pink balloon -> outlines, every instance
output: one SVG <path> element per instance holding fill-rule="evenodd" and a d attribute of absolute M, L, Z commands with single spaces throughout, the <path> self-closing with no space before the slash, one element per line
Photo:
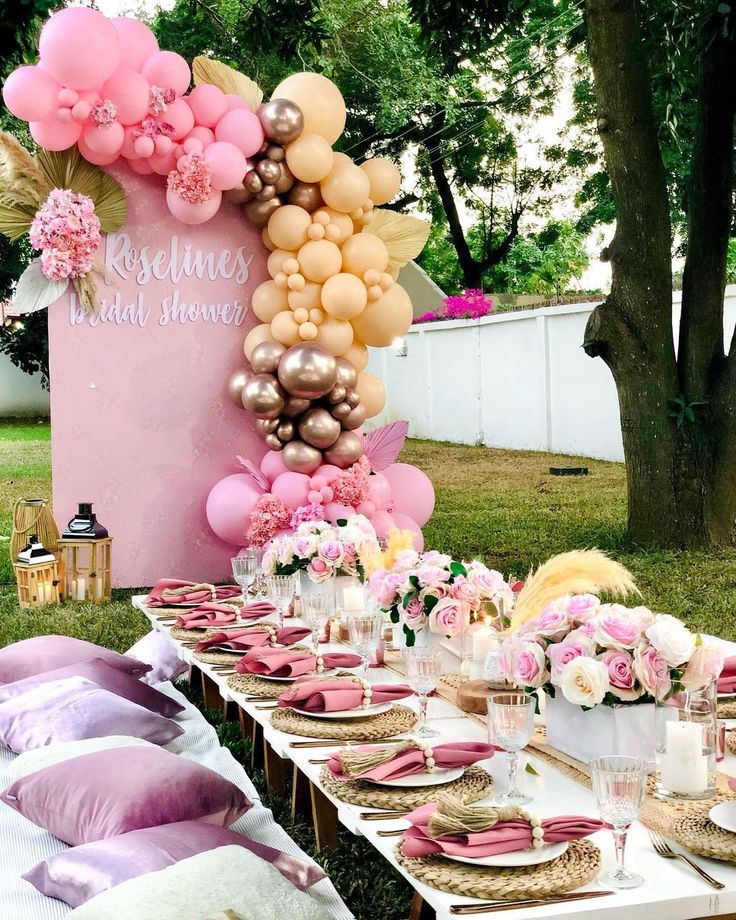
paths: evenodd
<path fill-rule="evenodd" d="M 276 477 L 273 481 L 271 487 L 271 494 L 282 500 L 287 507 L 294 509 L 308 503 L 309 483 L 309 475 L 288 471 Z"/>
<path fill-rule="evenodd" d="M 248 105 L 244 99 L 236 94 L 225 94 L 225 98 L 228 112 L 234 109 L 241 108 L 249 109 Z"/>
<path fill-rule="evenodd" d="M 216 142 L 207 147 L 204 153 L 205 161 L 212 171 L 211 182 L 212 187 L 216 189 L 225 190 L 233 188 L 241 182 L 247 170 L 246 158 L 236 146 L 226 142 Z"/>
<path fill-rule="evenodd" d="M 112 101 L 117 109 L 117 120 L 124 125 L 132 125 L 146 117 L 150 101 L 150 87 L 148 82 L 141 74 L 127 66 L 123 66 L 103 85 L 101 92 L 101 96 Z"/>
<path fill-rule="evenodd" d="M 110 21 L 98 11 L 84 7 L 68 7 L 52 15 L 42 29 L 39 41 L 40 60 L 45 70 L 61 83 L 75 89 L 83 89 L 99 86 L 109 79 L 118 67 L 121 59 L 121 44 L 118 34 Z"/>
<path fill-rule="evenodd" d="M 82 126 L 74 121 L 68 124 L 61 123 L 53 116 L 50 118 L 36 122 L 31 122 L 29 126 L 31 135 L 39 146 L 50 151 L 58 151 L 67 149 L 75 144 L 81 135 Z"/>
<path fill-rule="evenodd" d="M 115 121 L 108 125 L 104 126 L 89 125 L 83 129 L 82 137 L 86 146 L 91 152 L 100 157 L 109 157 L 113 155 L 118 156 L 123 143 L 125 133 L 122 125 Z"/>
<path fill-rule="evenodd" d="M 394 463 L 383 472 L 390 485 L 395 511 L 407 515 L 415 520 L 420 527 L 427 523 L 433 511 L 435 502 L 435 493 L 431 482 L 424 472 L 409 464 L 401 463 Z"/>
<path fill-rule="evenodd" d="M 377 510 L 375 504 L 371 501 L 362 501 L 356 507 L 357 513 L 369 518 L 370 520 Z"/>
<path fill-rule="evenodd" d="M 202 125 L 196 125 L 189 133 L 186 138 L 186 140 L 194 139 L 200 142 L 203 149 L 215 142 L 215 136 L 213 131 L 209 128 Z"/>
<path fill-rule="evenodd" d="M 325 519 L 333 523 L 334 523 L 338 520 L 347 519 L 355 513 L 355 508 L 336 502 L 331 502 L 324 505 Z"/>
<path fill-rule="evenodd" d="M 370 499 L 378 510 L 386 510 L 391 502 L 391 487 L 385 476 L 381 472 L 370 476 L 369 481 L 369 491 Z"/>
<path fill-rule="evenodd" d="M 161 155 L 152 155 L 147 158 L 154 172 L 160 175 L 167 176 L 176 166 L 176 161 L 172 149 L 167 154 Z"/>
<path fill-rule="evenodd" d="M 424 537 L 421 529 L 417 522 L 410 516 L 399 512 L 392 512 L 390 515 L 397 530 L 404 531 L 410 531 L 413 536 L 414 549 L 418 552 L 422 552 L 424 548 Z"/>
<path fill-rule="evenodd" d="M 200 204 L 191 204 L 169 190 L 166 195 L 167 204 L 173 216 L 183 223 L 190 225 L 195 225 L 203 223 L 211 219 L 218 211 L 222 198 L 222 192 L 213 189 L 211 198 Z"/>
<path fill-rule="evenodd" d="M 149 175 L 153 173 L 153 169 L 152 168 L 146 159 L 138 159 L 134 160 L 129 160 L 129 166 L 131 170 L 141 175 Z"/>
<path fill-rule="evenodd" d="M 173 90 L 177 96 L 182 96 L 188 88 L 191 78 L 191 72 L 188 64 L 184 58 L 174 52 L 168 51 L 158 51 L 146 59 L 141 71 L 150 84 Z M 166 113 L 168 117 L 169 108 Z"/>
<path fill-rule="evenodd" d="M 377 510 L 371 518 L 371 522 L 379 540 L 388 538 L 389 532 L 396 527 L 395 526 L 392 516 L 387 512 L 383 510 Z"/>
<path fill-rule="evenodd" d="M 249 517 L 263 490 L 248 473 L 236 473 L 228 476 L 216 483 L 208 495 L 206 506 L 206 514 L 210 527 L 219 538 L 225 542 L 240 547 L 244 542 L 249 524 Z"/>
<path fill-rule="evenodd" d="M 268 480 L 272 482 L 279 476 L 288 471 L 283 461 L 281 451 L 268 451 L 261 460 L 260 467 L 261 471 Z"/>
<path fill-rule="evenodd" d="M 324 478 L 327 484 L 332 483 L 343 471 L 336 466 L 329 464 L 324 464 L 318 468 L 316 472 L 312 475 Z"/>
<path fill-rule="evenodd" d="M 213 129 L 217 123 L 227 111 L 227 102 L 224 94 L 220 88 L 210 84 L 201 84 L 196 86 L 187 97 L 187 101 L 194 114 L 196 123 Z"/>
<path fill-rule="evenodd" d="M 8 77 L 2 89 L 2 96 L 6 106 L 13 115 L 25 121 L 42 121 L 56 109 L 60 84 L 44 70 L 35 66 L 26 66 L 14 70 Z"/>
<path fill-rule="evenodd" d="M 259 119 L 253 112 L 246 108 L 235 108 L 225 114 L 215 126 L 215 135 L 217 140 L 233 144 L 247 157 L 254 155 L 260 148 L 264 140 L 264 133 Z"/>
<path fill-rule="evenodd" d="M 119 156 L 119 152 L 115 152 L 111 154 L 101 154 L 90 148 L 86 142 L 84 132 L 79 138 L 77 144 L 80 152 L 87 161 L 95 165 L 102 166 L 109 165 L 117 160 Z"/>
<path fill-rule="evenodd" d="M 125 17 L 116 17 L 110 20 L 119 37 L 121 48 L 121 61 L 128 67 L 140 72 L 145 61 L 159 50 L 158 42 L 153 32 L 141 21 L 133 18 Z"/>
<path fill-rule="evenodd" d="M 155 142 L 154 138 L 147 136 L 140 136 L 133 139 L 133 149 L 137 157 L 148 159 L 154 155 L 155 151 Z M 151 171 L 153 171 L 153 167 L 151 165 Z"/>
<path fill-rule="evenodd" d="M 173 103 L 169 105 L 160 120 L 171 126 L 173 130 L 171 136 L 173 140 L 180 140 L 189 134 L 194 126 L 194 114 L 185 99 L 176 99 Z"/>
<path fill-rule="evenodd" d="M 139 154 L 136 153 L 135 148 L 137 126 L 126 126 L 124 129 L 124 138 L 120 153 L 124 157 L 130 160 L 135 159 L 139 159 Z"/>
<path fill-rule="evenodd" d="M 71 110 L 71 115 L 73 120 L 81 124 L 85 122 L 88 119 L 91 112 L 91 105 L 86 101 L 81 99 L 75 103 Z M 68 111 L 60 108 L 58 114 L 60 120 L 64 121 L 66 119 L 62 117 L 62 112 Z"/>

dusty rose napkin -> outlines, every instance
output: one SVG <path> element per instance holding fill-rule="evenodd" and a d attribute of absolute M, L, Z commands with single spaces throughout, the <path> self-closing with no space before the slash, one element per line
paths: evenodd
<path fill-rule="evenodd" d="M 268 630 L 252 629 L 230 630 L 216 634 L 209 638 L 201 640 L 195 647 L 197 651 L 202 651 L 215 646 L 246 652 L 252 648 L 266 646 L 271 643 L 271 635 L 275 637 L 276 643 L 281 646 L 287 646 L 295 644 L 311 635 L 311 630 L 304 627 L 285 627 Z"/>
<path fill-rule="evenodd" d="M 233 607 L 225 603 L 207 602 L 192 610 L 180 613 L 176 621 L 175 625 L 182 628 L 187 629 L 226 625 L 236 621 L 237 613 Z"/>
<path fill-rule="evenodd" d="M 361 706 L 364 693 L 363 687 L 357 682 L 345 680 L 324 680 L 307 678 L 298 681 L 278 698 L 278 707 L 290 707 L 307 712 L 325 712 L 355 709 Z M 386 685 L 374 684 L 372 688 L 371 704 L 391 702 L 413 695 L 412 689 L 406 685 Z"/>
<path fill-rule="evenodd" d="M 434 838 L 429 835 L 427 823 L 438 807 L 434 802 L 416 809 L 405 818 L 413 825 L 406 831 L 401 841 L 401 852 L 408 857 L 417 857 L 440 853 L 459 856 L 480 858 L 530 848 L 532 843 L 532 831 L 529 822 L 519 819 L 501 821 L 486 831 L 443 836 Z M 602 822 L 585 816 L 561 816 L 542 820 L 544 839 L 548 844 L 583 838 L 607 826 Z"/>
<path fill-rule="evenodd" d="M 242 607 L 240 613 L 241 620 L 257 620 L 268 616 L 276 612 L 276 607 L 270 602 L 266 600 L 262 600 L 249 603 Z"/>
<path fill-rule="evenodd" d="M 201 603 L 216 600 L 223 600 L 242 595 L 242 589 L 236 585 L 213 586 L 177 579 L 166 578 L 158 580 L 143 603 L 151 607 L 176 606 L 180 604 Z M 179 592 L 184 588 L 191 588 L 191 591 Z"/>
<path fill-rule="evenodd" d="M 479 742 L 452 742 L 438 745 L 432 748 L 436 769 L 448 769 L 470 765 L 493 756 L 495 748 L 491 745 Z M 426 772 L 426 757 L 420 749 L 402 752 L 389 761 L 362 774 L 356 778 L 383 781 Z M 328 767 L 341 781 L 351 779 L 343 771 L 338 752 L 329 757 Z M 372 750 L 373 746 L 363 746 L 355 749 L 360 752 Z"/>
<path fill-rule="evenodd" d="M 721 673 L 717 680 L 717 693 L 732 693 L 736 692 L 736 656 L 732 656 L 725 659 Z"/>
<path fill-rule="evenodd" d="M 253 648 L 247 653 L 240 663 L 242 665 L 241 672 L 276 677 L 297 677 L 315 672 L 317 664 L 316 656 L 309 652 L 289 651 L 271 647 Z M 355 668 L 361 664 L 361 657 L 355 654 L 336 652 L 326 652 L 322 657 L 324 670 L 336 668 Z"/>

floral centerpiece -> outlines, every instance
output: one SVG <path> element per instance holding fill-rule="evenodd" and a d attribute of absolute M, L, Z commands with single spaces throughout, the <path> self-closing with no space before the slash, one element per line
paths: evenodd
<path fill-rule="evenodd" d="M 391 621 L 396 624 L 401 623 L 408 647 L 414 645 L 418 634 L 427 632 L 452 637 L 460 635 L 480 613 L 484 601 L 490 601 L 498 607 L 502 601 L 508 610 L 514 604 L 514 592 L 501 573 L 490 569 L 479 561 L 463 562 L 453 560 L 451 556 L 434 551 L 419 553 L 412 549 L 405 549 L 397 554 L 392 566 L 377 568 L 369 579 L 369 591 L 383 609 L 389 612 Z"/>

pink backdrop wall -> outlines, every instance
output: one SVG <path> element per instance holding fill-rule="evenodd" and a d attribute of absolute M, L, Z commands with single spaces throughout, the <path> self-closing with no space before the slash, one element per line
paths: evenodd
<path fill-rule="evenodd" d="M 246 223 L 239 209 L 225 201 L 215 219 L 192 228 L 173 220 L 165 204 L 165 176 L 142 177 L 122 168 L 114 172 L 127 191 L 129 214 L 124 228 L 106 239 L 102 253 L 112 283 L 98 285 L 104 303 L 98 317 L 85 316 L 72 289 L 49 308 L 54 515 L 61 526 L 72 516 L 78 501 L 90 501 L 113 537 L 113 584 L 120 587 L 149 585 L 162 575 L 210 581 L 229 576 L 231 549 L 210 532 L 203 509 L 208 491 L 218 479 L 240 468 L 234 458 L 237 453 L 257 459 L 265 452 L 253 429 L 253 417 L 229 403 L 225 388 L 230 372 L 244 363 L 242 343 L 247 331 L 258 322 L 249 310 L 252 291 L 266 276 L 266 251 L 257 232 Z"/>

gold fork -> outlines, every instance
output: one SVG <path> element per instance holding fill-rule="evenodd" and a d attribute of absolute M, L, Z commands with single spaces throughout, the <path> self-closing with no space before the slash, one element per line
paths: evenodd
<path fill-rule="evenodd" d="M 702 869 L 702 868 L 684 854 L 674 851 L 659 833 L 649 829 L 649 835 L 653 846 L 658 855 L 668 859 L 679 859 L 684 862 L 697 872 L 706 882 L 714 888 L 719 890 L 725 888 L 724 884 L 716 880 Z"/>

